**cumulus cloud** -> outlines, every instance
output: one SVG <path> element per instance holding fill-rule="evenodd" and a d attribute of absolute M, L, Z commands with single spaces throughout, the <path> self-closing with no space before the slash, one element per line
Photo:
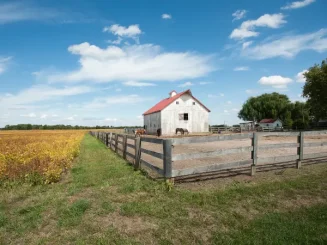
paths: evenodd
<path fill-rule="evenodd" d="M 193 52 L 163 52 L 160 46 L 149 44 L 125 46 L 121 48 L 116 46 L 109 46 L 103 49 L 85 42 L 77 45 L 73 45 L 68 48 L 69 52 L 80 56 L 80 68 L 72 72 L 50 75 L 49 82 L 73 82 L 92 81 L 96 82 L 129 81 L 173 81 L 185 79 L 191 79 L 201 77 L 214 70 L 210 64 L 211 56 L 198 54 Z"/>
<path fill-rule="evenodd" d="M 230 35 L 231 40 L 232 39 L 243 39 L 251 37 L 255 37 L 259 35 L 259 33 L 254 30 L 258 27 L 264 27 L 273 28 L 275 29 L 281 27 L 286 21 L 284 20 L 285 16 L 283 14 L 279 13 L 280 14 L 275 14 L 269 15 L 271 14 L 266 14 L 262 16 L 255 20 L 248 20 L 243 22 L 239 28 L 234 29 Z"/>
<path fill-rule="evenodd" d="M 275 88 L 286 88 L 288 84 L 292 82 L 293 80 L 291 78 L 279 76 L 280 75 L 276 75 L 274 76 L 270 76 L 266 77 L 266 76 L 260 78 L 258 82 L 259 84 L 271 86 Z"/>
<path fill-rule="evenodd" d="M 8 64 L 12 58 L 13 57 L 1 57 L 0 55 L 0 74 L 4 73 L 7 68 Z"/>
<path fill-rule="evenodd" d="M 243 19 L 241 18 L 245 18 L 247 11 L 245 10 L 238 10 L 236 11 L 232 14 L 233 18 L 234 16 L 233 21 Z"/>
<path fill-rule="evenodd" d="M 172 16 L 169 14 L 162 14 L 162 19 L 172 19 Z"/>
<path fill-rule="evenodd" d="M 251 45 L 253 42 L 254 41 L 247 41 L 249 42 L 244 42 L 242 45 L 242 49 L 244 49 Z"/>
<path fill-rule="evenodd" d="M 119 24 L 115 24 L 108 27 L 104 27 L 103 30 L 103 32 L 109 32 L 113 34 L 114 35 L 121 37 L 134 37 L 139 36 L 142 32 L 138 25 L 137 24 L 128 26 L 129 27 L 120 26 Z"/>
<path fill-rule="evenodd" d="M 287 35 L 280 38 L 270 38 L 256 45 L 252 45 L 242 50 L 241 54 L 250 58 L 259 60 L 277 57 L 292 58 L 302 51 L 308 50 L 312 50 L 321 53 L 327 51 L 327 29 L 323 29 L 312 33 L 296 35 Z"/>
<path fill-rule="evenodd" d="M 126 86 L 139 87 L 143 87 L 156 86 L 156 84 L 152 83 L 141 82 L 135 81 L 129 81 L 122 83 Z"/>
<path fill-rule="evenodd" d="M 236 67 L 235 66 L 234 71 L 248 71 L 249 69 L 250 68 L 246 66 L 242 66 L 240 67 Z"/>
<path fill-rule="evenodd" d="M 304 83 L 306 82 L 306 78 L 304 77 L 304 73 L 308 72 L 308 70 L 304 70 L 302 71 L 297 74 L 295 79 L 297 82 Z"/>
<path fill-rule="evenodd" d="M 199 82 L 199 85 L 204 85 L 211 84 L 211 82 Z"/>
<path fill-rule="evenodd" d="M 315 2 L 315 0 L 305 0 L 301 1 L 295 1 L 288 4 L 280 8 L 283 10 L 295 9 L 304 7 L 309 5 Z"/>

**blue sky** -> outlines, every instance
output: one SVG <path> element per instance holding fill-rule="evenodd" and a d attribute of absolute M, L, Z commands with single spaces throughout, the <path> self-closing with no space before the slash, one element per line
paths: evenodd
<path fill-rule="evenodd" d="M 19 123 L 93 125 L 142 125 L 142 113 L 167 96 L 171 90 L 182 91 L 188 89 L 211 110 L 210 117 L 210 124 L 233 124 L 238 122 L 237 113 L 248 97 L 267 92 L 278 92 L 287 94 L 292 101 L 304 99 L 300 96 L 304 82 L 301 73 L 313 65 L 319 63 L 327 57 L 327 18 L 325 13 L 327 0 L 271 1 L 209 1 L 205 0 L 199 1 L 99 1 L 74 0 L 60 1 L 0 1 L 0 126 Z"/>

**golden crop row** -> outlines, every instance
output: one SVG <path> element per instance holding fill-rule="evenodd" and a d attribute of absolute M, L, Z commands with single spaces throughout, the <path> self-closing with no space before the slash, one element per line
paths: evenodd
<path fill-rule="evenodd" d="M 79 149 L 80 143 L 86 131 L 72 130 L 67 131 L 65 130 L 40 131 L 0 131 L 0 182 L 6 180 L 21 180 L 37 182 L 50 183 L 58 181 L 62 173 L 71 167 L 73 160 L 79 153 Z"/>

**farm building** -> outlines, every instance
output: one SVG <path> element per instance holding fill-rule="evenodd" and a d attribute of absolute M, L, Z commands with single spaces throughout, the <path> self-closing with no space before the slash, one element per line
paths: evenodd
<path fill-rule="evenodd" d="M 208 121 L 209 115 L 210 110 L 205 106 L 197 99 L 193 96 L 190 90 L 186 90 L 186 91 L 179 93 L 175 91 L 170 92 L 168 98 L 164 99 L 158 103 L 148 110 L 143 114 L 144 118 L 144 125 L 146 130 L 148 134 L 156 134 L 158 129 L 161 129 L 161 135 L 170 135 L 175 133 L 176 128 L 182 128 L 186 129 L 191 133 L 196 133 L 209 132 L 209 125 Z"/>
<path fill-rule="evenodd" d="M 279 119 L 262 119 L 259 123 L 259 125 L 263 128 L 275 129 L 276 128 L 281 128 L 283 125 L 282 121 Z"/>

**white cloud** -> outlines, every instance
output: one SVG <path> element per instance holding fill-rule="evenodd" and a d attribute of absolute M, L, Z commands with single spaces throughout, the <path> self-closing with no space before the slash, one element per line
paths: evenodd
<path fill-rule="evenodd" d="M 301 1 L 295 1 L 286 5 L 286 6 L 281 7 L 282 10 L 286 10 L 293 9 L 301 8 L 311 4 L 315 2 L 315 0 L 305 0 Z"/>
<path fill-rule="evenodd" d="M 172 19 L 172 16 L 169 14 L 162 14 L 162 19 Z"/>
<path fill-rule="evenodd" d="M 232 111 L 235 112 L 239 112 L 241 110 L 238 108 L 233 108 Z"/>
<path fill-rule="evenodd" d="M 32 118 L 36 117 L 36 114 L 34 113 L 30 113 L 28 114 L 24 114 L 20 116 L 24 117 L 28 117 Z"/>
<path fill-rule="evenodd" d="M 116 45 L 119 45 L 122 41 L 123 39 L 120 37 L 119 36 L 116 40 L 112 41 L 113 40 L 108 40 L 108 43 Z"/>
<path fill-rule="evenodd" d="M 56 114 L 52 114 L 51 117 L 58 117 L 58 115 Z"/>
<path fill-rule="evenodd" d="M 47 114 L 43 114 L 39 117 L 42 119 L 45 119 L 49 116 Z"/>
<path fill-rule="evenodd" d="M 250 68 L 246 66 L 242 66 L 240 67 L 236 67 L 235 66 L 234 71 L 248 71 L 249 69 Z"/>
<path fill-rule="evenodd" d="M 178 87 L 187 87 L 195 85 L 194 84 L 190 82 L 186 82 L 184 83 L 179 85 Z"/>
<path fill-rule="evenodd" d="M 132 38 L 140 35 L 142 32 L 138 25 L 137 24 L 128 26 L 128 27 L 121 26 L 117 24 L 115 24 L 108 27 L 104 27 L 103 30 L 103 32 L 109 32 L 119 37 L 128 37 Z"/>
<path fill-rule="evenodd" d="M 245 10 L 238 10 L 236 11 L 232 14 L 233 18 L 234 16 L 233 21 L 243 19 L 241 18 L 245 18 L 247 11 Z"/>
<path fill-rule="evenodd" d="M 271 86 L 275 88 L 286 88 L 288 84 L 292 82 L 293 80 L 291 78 L 279 76 L 280 75 L 274 75 L 276 76 L 271 76 L 267 77 L 265 76 L 260 78 L 258 82 L 259 83 L 263 85 L 267 85 Z"/>
<path fill-rule="evenodd" d="M 126 86 L 139 87 L 143 87 L 156 86 L 156 84 L 152 83 L 141 82 L 135 81 L 129 81 L 122 83 Z"/>
<path fill-rule="evenodd" d="M 253 42 L 254 41 L 247 41 L 249 42 L 244 42 L 242 45 L 242 49 L 244 49 L 250 46 Z"/>
<path fill-rule="evenodd" d="M 24 106 L 37 102 L 50 100 L 52 99 L 81 94 L 88 93 L 93 91 L 90 87 L 84 86 L 67 87 L 59 88 L 47 86 L 33 86 L 33 87 L 25 89 L 21 91 L 14 95 L 2 97 L 0 97 L 1 106 L 8 109 L 13 108 L 24 108 Z"/>
<path fill-rule="evenodd" d="M 199 85 L 204 85 L 211 84 L 211 82 L 199 82 Z"/>
<path fill-rule="evenodd" d="M 226 96 L 222 93 L 220 93 L 220 96 L 222 97 Z"/>
<path fill-rule="evenodd" d="M 296 81 L 301 83 L 305 83 L 306 81 L 306 79 L 303 74 L 307 72 L 308 72 L 308 70 L 304 70 L 300 72 L 296 75 Z"/>
<path fill-rule="evenodd" d="M 255 37 L 259 35 L 259 32 L 256 32 L 255 29 L 257 27 L 264 27 L 273 28 L 275 29 L 280 27 L 286 22 L 284 19 L 285 16 L 283 14 L 279 13 L 280 14 L 275 14 L 269 15 L 271 14 L 266 14 L 262 16 L 255 20 L 248 20 L 243 22 L 239 28 L 233 30 L 229 37 L 232 39 L 244 39 L 250 37 Z"/>
<path fill-rule="evenodd" d="M 115 89 L 116 92 L 121 92 L 123 90 L 120 88 Z"/>
<path fill-rule="evenodd" d="M 150 100 L 153 98 L 146 97 L 142 97 L 138 95 L 134 94 L 131 95 L 123 95 L 108 97 L 103 97 L 94 99 L 93 101 L 84 105 L 84 108 L 88 109 L 105 108 L 106 108 L 111 105 L 124 104 L 134 104 Z"/>
<path fill-rule="evenodd" d="M 327 29 L 323 29 L 312 33 L 296 35 L 289 35 L 274 39 L 270 38 L 263 42 L 254 46 L 252 45 L 242 50 L 242 55 L 250 58 L 259 60 L 277 57 L 291 58 L 295 56 L 302 51 L 308 50 L 312 50 L 321 53 L 327 51 Z"/>
<path fill-rule="evenodd" d="M 135 80 L 136 81 L 172 81 L 197 78 L 205 75 L 214 70 L 210 63 L 212 57 L 191 52 L 163 52 L 160 46 L 150 44 L 126 46 L 122 47 L 108 46 L 105 50 L 86 42 L 85 43 L 70 46 L 68 49 L 71 53 L 81 56 L 79 62 L 81 67 L 77 70 L 67 73 L 49 75 L 49 82 L 59 81 L 64 82 L 74 82 L 89 81 L 100 82 L 123 81 Z"/>
<path fill-rule="evenodd" d="M 228 110 L 224 110 L 224 113 L 229 113 L 229 111 Z"/>
<path fill-rule="evenodd" d="M 227 104 L 232 104 L 232 102 L 231 101 L 227 101 Z"/>
<path fill-rule="evenodd" d="M 8 64 L 12 58 L 13 57 L 1 57 L 0 55 L 0 74 L 3 73 L 4 73 L 7 68 Z M 1 18 L 1 13 L 0 16 Z"/>

